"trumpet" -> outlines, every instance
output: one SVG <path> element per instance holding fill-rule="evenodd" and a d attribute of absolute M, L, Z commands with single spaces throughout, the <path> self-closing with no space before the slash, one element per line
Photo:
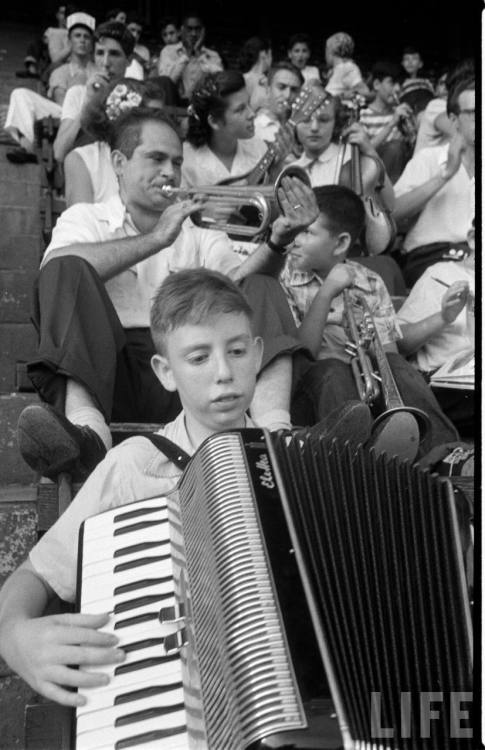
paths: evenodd
<path fill-rule="evenodd" d="M 398 124 L 398 128 L 409 145 L 414 146 L 417 136 L 417 124 L 414 115 L 404 115 L 400 117 Z M 396 106 L 401 103 L 397 95 L 393 94 L 394 102 Z"/>
<path fill-rule="evenodd" d="M 311 188 L 310 179 L 306 171 L 295 165 L 289 165 L 280 172 L 273 186 L 253 186 L 249 185 L 237 186 L 216 185 L 200 186 L 188 189 L 174 187 L 167 185 L 162 187 L 162 191 L 167 198 L 176 197 L 183 199 L 201 196 L 206 198 L 205 206 L 190 217 L 197 226 L 221 230 L 229 234 L 247 237 L 254 237 L 264 232 L 274 220 L 282 211 L 278 192 L 285 177 L 295 177 Z M 247 222 L 254 220 L 255 224 L 231 222 L 231 216 Z"/>
<path fill-rule="evenodd" d="M 344 301 L 344 312 L 347 322 L 349 337 L 345 350 L 351 357 L 351 366 L 360 399 L 371 407 L 383 406 L 381 413 L 375 418 L 372 429 L 374 434 L 382 427 L 384 422 L 392 416 L 392 428 L 386 435 L 388 442 L 388 452 L 392 454 L 394 440 L 401 457 L 413 460 L 416 456 L 418 449 L 430 430 L 431 423 L 428 415 L 419 408 L 404 405 L 367 302 L 364 298 L 352 299 L 349 289 L 345 289 L 343 293 Z M 356 314 L 356 305 L 360 308 L 359 323 Z"/>

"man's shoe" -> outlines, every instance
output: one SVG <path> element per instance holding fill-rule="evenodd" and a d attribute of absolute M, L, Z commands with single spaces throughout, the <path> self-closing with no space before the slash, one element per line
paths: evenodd
<path fill-rule="evenodd" d="M 333 410 L 324 418 L 311 427 L 297 429 L 292 432 L 294 437 L 308 437 L 312 440 L 324 440 L 329 443 L 336 438 L 342 446 L 347 443 L 352 451 L 356 450 L 358 446 L 366 443 L 371 434 L 373 419 L 368 405 L 358 400 L 351 400 Z"/>
<path fill-rule="evenodd" d="M 69 473 L 74 481 L 83 482 L 106 454 L 106 447 L 96 432 L 87 426 L 75 426 L 49 405 L 43 403 L 28 406 L 21 413 L 18 421 L 17 432 L 18 443 L 21 454 L 28 465 L 43 476 L 53 479 L 63 472 Z"/>
<path fill-rule="evenodd" d="M 37 156 L 33 153 L 28 151 L 22 147 L 18 147 L 7 152 L 6 155 L 7 159 L 12 163 L 18 164 L 33 163 L 37 163 L 38 161 Z"/>

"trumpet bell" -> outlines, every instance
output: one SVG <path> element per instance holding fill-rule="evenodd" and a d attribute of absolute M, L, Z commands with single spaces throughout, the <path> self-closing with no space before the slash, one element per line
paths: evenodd
<path fill-rule="evenodd" d="M 296 178 L 311 188 L 310 178 L 304 170 L 296 165 L 290 165 L 280 172 L 274 185 L 254 186 L 249 185 L 237 186 L 215 185 L 198 187 L 187 189 L 164 186 L 161 190 L 168 199 L 173 197 L 190 198 L 197 196 L 205 198 L 205 204 L 202 209 L 191 216 L 193 223 L 200 227 L 221 230 L 231 236 L 253 239 L 264 232 L 283 210 L 278 192 L 285 177 Z"/>

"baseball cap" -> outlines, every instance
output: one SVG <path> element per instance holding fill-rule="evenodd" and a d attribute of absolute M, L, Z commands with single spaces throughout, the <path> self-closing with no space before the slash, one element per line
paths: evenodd
<path fill-rule="evenodd" d="M 95 18 L 87 13 L 81 12 L 76 12 L 69 15 L 66 20 L 66 24 L 68 32 L 75 26 L 81 25 L 87 27 L 90 31 L 94 32 L 96 24 Z"/>

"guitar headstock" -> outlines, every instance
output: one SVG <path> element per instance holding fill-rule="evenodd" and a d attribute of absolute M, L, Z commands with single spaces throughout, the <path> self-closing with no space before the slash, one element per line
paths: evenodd
<path fill-rule="evenodd" d="M 318 109 L 330 101 L 331 97 L 328 92 L 323 89 L 319 84 L 319 87 L 305 84 L 300 91 L 293 104 L 288 122 L 294 126 L 307 119 Z"/>

